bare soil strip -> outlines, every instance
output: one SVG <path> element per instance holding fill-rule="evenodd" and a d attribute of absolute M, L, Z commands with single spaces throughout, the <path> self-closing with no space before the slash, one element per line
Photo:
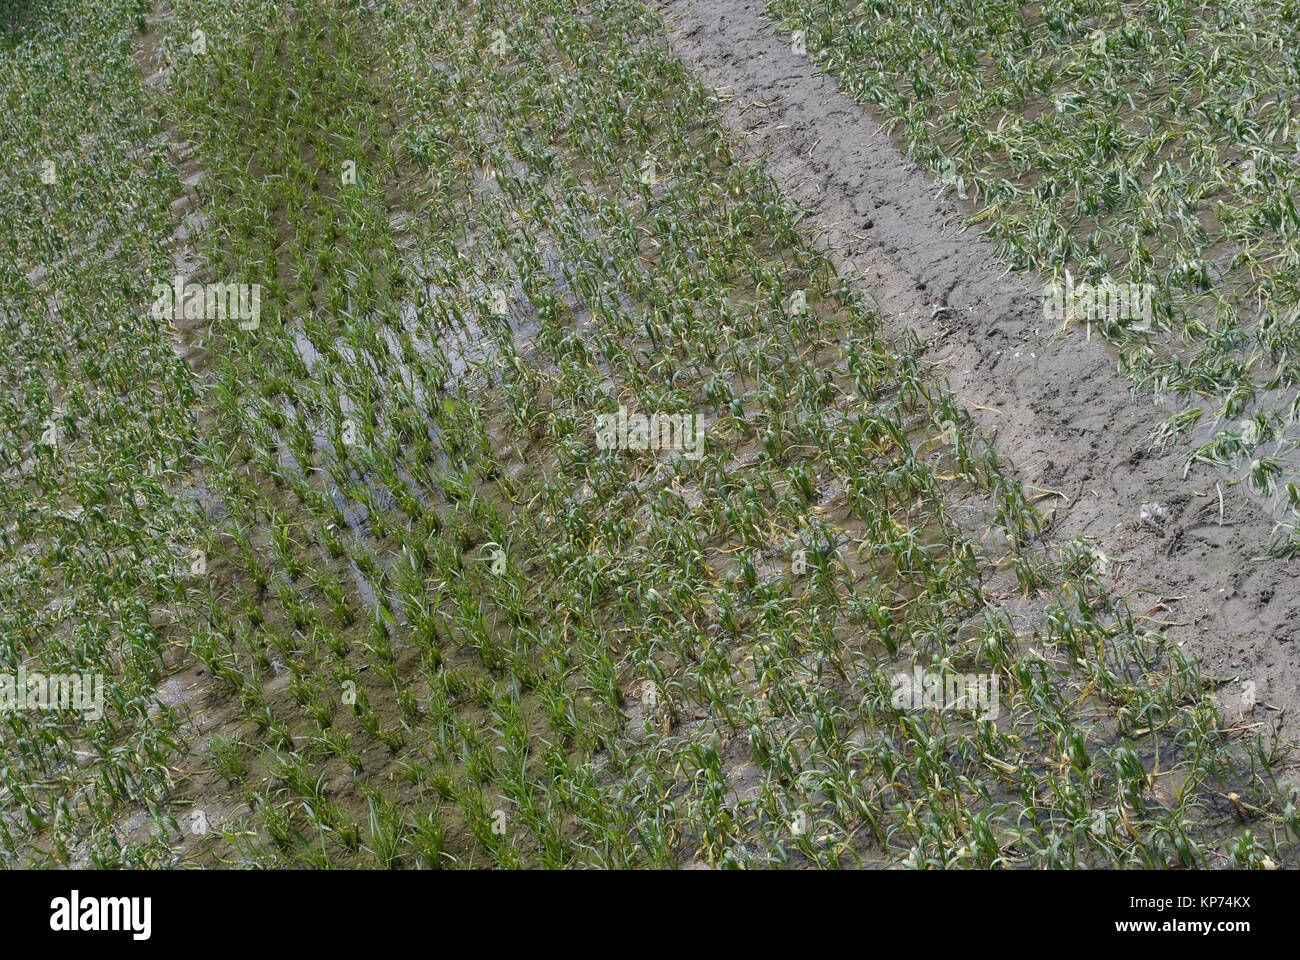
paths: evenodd
<path fill-rule="evenodd" d="M 1043 314 L 1041 280 L 1006 271 L 989 240 L 975 228 L 961 228 L 964 211 L 903 155 L 867 110 L 843 93 L 762 16 L 763 0 L 659 0 L 671 48 L 720 93 L 723 116 L 765 164 L 786 195 L 809 209 L 805 221 L 900 329 L 910 326 L 927 346 L 922 355 L 970 410 L 999 453 L 1010 460 L 1046 515 L 1054 515 L 1053 535 L 1059 543 L 1081 536 L 1108 558 L 1115 590 L 1150 627 L 1167 626 L 1167 636 L 1197 657 L 1229 721 L 1240 716 L 1243 733 L 1273 721 L 1285 707 L 1289 732 L 1300 693 L 1300 597 L 1296 560 L 1264 559 L 1273 526 L 1260 507 L 1226 478 L 1197 464 L 1184 476 L 1185 448 L 1150 451 L 1148 438 L 1168 412 L 1135 395 L 1116 374 L 1113 348 L 1075 328 L 1062 333 Z M 1143 503 L 1163 506 L 1163 519 L 1140 520 Z"/>

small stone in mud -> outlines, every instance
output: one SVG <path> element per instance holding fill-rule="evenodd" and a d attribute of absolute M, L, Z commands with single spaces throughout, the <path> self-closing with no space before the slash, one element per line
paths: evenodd
<path fill-rule="evenodd" d="M 864 229 L 872 229 L 874 225 L 874 221 L 871 219 L 867 219 L 864 224 Z"/>
<path fill-rule="evenodd" d="M 1160 529 L 1166 517 L 1167 513 L 1164 507 L 1158 503 L 1143 503 L 1140 508 L 1139 516 L 1141 521 L 1154 529 Z"/>

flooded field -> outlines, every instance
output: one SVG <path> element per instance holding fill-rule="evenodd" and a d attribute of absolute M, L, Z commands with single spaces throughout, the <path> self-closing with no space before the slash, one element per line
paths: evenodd
<path fill-rule="evenodd" d="M 0 711 L 0 864 L 25 868 L 1277 868 L 1297 865 L 1300 782 L 1287 709 L 1297 698 L 1289 612 L 1300 608 L 1284 529 L 1285 485 L 1241 482 L 1241 454 L 1208 457 L 1210 416 L 1179 431 L 1114 368 L 1125 347 L 1073 325 L 1044 332 L 1038 264 L 1015 273 L 931 175 L 909 163 L 867 108 L 834 89 L 757 3 L 492 1 L 464 3 L 67 0 L 7 28 L 3 177 L 19 189 L 1 230 L 0 676 L 98 678 L 103 701 L 91 712 L 16 686 Z"/>

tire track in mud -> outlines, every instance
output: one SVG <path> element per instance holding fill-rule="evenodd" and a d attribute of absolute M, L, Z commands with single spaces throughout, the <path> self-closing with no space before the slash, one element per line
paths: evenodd
<path fill-rule="evenodd" d="M 905 156 L 864 106 L 853 100 L 762 17 L 764 0 L 658 0 L 671 49 L 721 97 L 720 113 L 791 199 L 810 211 L 804 221 L 856 286 L 876 298 L 889 330 L 913 329 L 924 345 L 921 357 L 969 410 L 999 454 L 1012 463 L 1028 494 L 1051 520 L 1050 535 L 1059 544 L 1081 536 L 1109 558 L 1107 583 L 1147 627 L 1167 626 L 1166 636 L 1197 657 L 1228 722 L 1249 734 L 1287 708 L 1287 730 L 1294 736 L 1300 689 L 1300 597 L 1298 560 L 1265 559 L 1273 523 L 1247 495 L 1201 464 L 1184 473 L 1186 448 L 1148 449 L 1152 432 L 1169 412 L 1132 393 L 1117 373 L 1114 348 L 1075 329 L 1061 334 L 1043 315 L 1041 281 L 1006 270 L 990 240 L 961 221 L 972 209 L 962 209 Z M 1164 520 L 1154 525 L 1139 518 L 1145 502 L 1163 506 Z M 1250 707 L 1247 682 L 1253 682 L 1256 705 Z"/>

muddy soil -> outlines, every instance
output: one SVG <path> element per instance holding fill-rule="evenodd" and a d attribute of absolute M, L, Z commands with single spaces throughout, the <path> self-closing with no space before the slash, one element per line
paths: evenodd
<path fill-rule="evenodd" d="M 719 93 L 724 118 L 790 197 L 810 211 L 803 221 L 859 287 L 875 296 L 889 325 L 912 328 L 927 346 L 922 356 L 970 411 L 1000 455 L 1009 460 L 1037 506 L 1053 520 L 1051 536 L 1059 544 L 1081 536 L 1109 558 L 1111 590 L 1128 601 L 1135 617 L 1194 655 L 1233 729 L 1247 734 L 1284 716 L 1284 730 L 1294 739 L 1300 688 L 1300 603 L 1300 560 L 1265 559 L 1274 525 L 1259 504 L 1226 477 L 1198 464 L 1184 474 L 1187 446 L 1176 443 L 1161 453 L 1150 449 L 1151 433 L 1170 411 L 1131 391 L 1116 371 L 1115 353 L 1100 338 L 1072 328 L 1062 334 L 1043 314 L 1042 278 L 1011 272 L 998 260 L 994 243 L 963 223 L 964 209 L 909 160 L 866 107 L 849 98 L 762 15 L 764 0 L 658 0 L 672 49 Z"/>

